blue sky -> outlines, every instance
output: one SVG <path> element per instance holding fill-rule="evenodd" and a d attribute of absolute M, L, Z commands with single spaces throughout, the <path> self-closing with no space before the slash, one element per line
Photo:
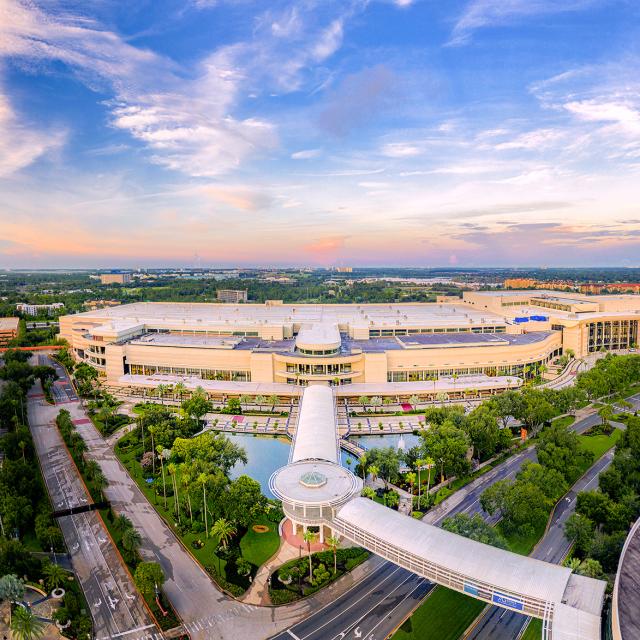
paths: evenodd
<path fill-rule="evenodd" d="M 411 266 L 640 265 L 640 198 L 640 5 L 633 0 L 399 0 L 285 1 L 219 0 L 107 2 L 0 0 L 0 267 L 214 265 L 380 265 Z"/>

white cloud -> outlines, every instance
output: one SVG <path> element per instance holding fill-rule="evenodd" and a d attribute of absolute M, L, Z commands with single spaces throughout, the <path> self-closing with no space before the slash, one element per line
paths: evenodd
<path fill-rule="evenodd" d="M 310 149 L 302 150 L 292 153 L 291 156 L 292 159 L 297 160 L 312 159 L 318 157 L 321 153 L 321 149 Z"/>
<path fill-rule="evenodd" d="M 10 104 L 7 96 L 0 92 L 0 177 L 6 177 L 30 165 L 45 154 L 62 146 L 66 137 L 66 133 L 62 131 L 48 133 L 43 131 L 38 131 L 24 123 L 19 121 Z"/>
<path fill-rule="evenodd" d="M 456 22 L 449 43 L 451 45 L 460 45 L 468 43 L 471 39 L 473 32 L 481 28 L 509 24 L 519 19 L 539 15 L 552 14 L 587 9 L 602 0 L 470 0 L 462 14 Z"/>
<path fill-rule="evenodd" d="M 561 130 L 551 129 L 540 129 L 523 133 L 511 140 L 496 144 L 494 148 L 499 151 L 506 150 L 540 150 L 548 147 L 554 144 L 564 137 L 565 133 Z"/>
<path fill-rule="evenodd" d="M 257 96 L 268 86 L 280 92 L 297 90 L 301 85 L 304 71 L 326 60 L 341 46 L 345 21 L 359 5 L 355 2 L 341 6 L 339 16 L 319 24 L 295 8 L 277 15 L 266 11 L 271 20 L 261 22 L 250 40 L 221 47 L 190 69 L 182 69 L 174 62 L 154 52 L 133 46 L 116 33 L 85 17 L 61 13 L 48 13 L 34 4 L 23 4 L 17 0 L 3 0 L 0 27 L 0 57 L 18 59 L 35 67 L 58 61 L 66 65 L 90 88 L 110 93 L 114 97 L 105 103 L 111 114 L 111 124 L 145 145 L 153 162 L 192 176 L 214 176 L 231 171 L 247 160 L 274 147 L 277 141 L 275 124 L 263 118 L 249 117 L 237 118 L 234 113 L 240 101 L 249 94 Z M 200 0 L 195 3 L 205 7 L 213 3 Z"/>
<path fill-rule="evenodd" d="M 589 100 L 567 102 L 563 105 L 566 110 L 575 115 L 582 120 L 594 122 L 616 122 L 636 132 L 640 131 L 640 111 L 632 105 L 622 102 Z"/>
<path fill-rule="evenodd" d="M 422 153 L 420 148 L 410 143 L 386 143 L 381 150 L 381 154 L 390 158 L 400 158 L 413 157 L 421 154 Z"/>

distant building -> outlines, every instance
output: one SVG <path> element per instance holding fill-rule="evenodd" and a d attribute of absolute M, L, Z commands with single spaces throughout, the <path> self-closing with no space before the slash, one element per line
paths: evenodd
<path fill-rule="evenodd" d="M 229 303 L 236 303 L 247 302 L 248 298 L 248 290 L 241 290 L 221 289 L 217 291 L 217 298 L 220 302 Z"/>
<path fill-rule="evenodd" d="M 48 304 L 40 304 L 18 303 L 16 306 L 17 311 L 26 315 L 36 316 L 38 315 L 45 314 L 50 315 L 61 309 L 65 306 L 61 301 L 56 303 Z"/>
<path fill-rule="evenodd" d="M 339 273 L 352 273 L 353 271 L 353 267 L 348 266 L 344 266 L 342 267 L 338 267 L 334 270 Z"/>
<path fill-rule="evenodd" d="M 617 293 L 632 293 L 636 294 L 640 293 L 640 283 L 589 283 L 580 286 L 580 293 L 599 294 L 604 290 Z"/>
<path fill-rule="evenodd" d="M 19 318 L 15 317 L 4 317 L 0 319 L 0 347 L 6 346 L 12 340 L 18 336 Z"/>
<path fill-rule="evenodd" d="M 130 273 L 126 273 L 112 273 L 100 274 L 100 280 L 101 284 L 107 285 L 112 284 L 127 284 L 131 282 L 132 277 Z"/>
<path fill-rule="evenodd" d="M 112 300 L 92 300 L 86 301 L 83 304 L 84 307 L 89 310 L 95 310 L 120 305 L 121 303 L 120 301 Z"/>
<path fill-rule="evenodd" d="M 503 285 L 505 289 L 524 289 L 535 288 L 537 284 L 537 280 L 529 278 L 510 278 L 505 280 Z"/>

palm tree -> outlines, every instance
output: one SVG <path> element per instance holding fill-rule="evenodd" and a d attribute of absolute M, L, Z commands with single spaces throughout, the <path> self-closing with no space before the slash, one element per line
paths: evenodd
<path fill-rule="evenodd" d="M 152 425 L 148 427 L 148 431 L 151 437 L 151 452 L 153 453 L 152 462 L 152 472 L 155 477 L 155 451 L 154 436 L 157 430 L 157 426 Z"/>
<path fill-rule="evenodd" d="M 223 547 L 226 550 L 229 540 L 238 532 L 233 524 L 233 523 L 223 518 L 219 518 L 212 527 L 211 534 L 217 537 L 219 542 Z"/>
<path fill-rule="evenodd" d="M 95 474 L 93 480 L 93 484 L 98 491 L 99 491 L 103 501 L 104 501 L 104 490 L 109 484 L 107 479 L 100 468 Z"/>
<path fill-rule="evenodd" d="M 121 539 L 123 548 L 134 558 L 136 552 L 142 543 L 142 539 L 138 531 L 137 531 L 133 526 L 129 526 L 123 533 Z"/>
<path fill-rule="evenodd" d="M 161 445 L 158 445 L 156 449 L 159 459 L 160 459 L 161 469 L 163 488 L 163 493 L 164 505 L 165 511 L 167 508 L 166 482 L 165 478 L 164 465 L 164 451 L 165 451 Z"/>
<path fill-rule="evenodd" d="M 242 409 L 243 405 L 247 406 L 249 404 L 250 400 L 250 396 L 246 394 L 242 394 L 239 398 L 240 406 L 242 412 Z"/>
<path fill-rule="evenodd" d="M 405 475 L 406 480 L 410 486 L 410 493 L 413 498 L 413 487 L 415 483 L 416 479 L 416 474 L 412 472 L 410 472 Z"/>
<path fill-rule="evenodd" d="M 178 491 L 177 472 L 177 465 L 174 463 L 168 463 L 168 472 L 172 479 L 172 482 L 174 494 L 174 508 L 176 517 L 179 522 L 180 518 L 179 497 Z"/>
<path fill-rule="evenodd" d="M 427 456 L 424 460 L 425 466 L 428 470 L 428 472 L 427 494 L 429 493 L 431 478 L 431 469 L 435 466 L 435 462 L 433 458 Z"/>
<path fill-rule="evenodd" d="M 174 385 L 173 389 L 175 394 L 177 394 L 180 402 L 182 401 L 182 399 L 183 395 L 187 392 L 187 388 L 185 384 L 181 382 L 179 382 Z"/>
<path fill-rule="evenodd" d="M 375 481 L 379 472 L 379 467 L 376 465 L 371 465 L 368 470 L 369 472 L 372 476 L 373 481 Z"/>
<path fill-rule="evenodd" d="M 329 546 L 333 553 L 334 559 L 334 576 L 337 572 L 337 549 L 340 543 L 339 537 L 333 535 L 326 538 L 326 544 Z"/>
<path fill-rule="evenodd" d="M 425 467 L 426 461 L 423 459 L 417 459 L 416 462 L 416 467 L 418 474 L 418 505 L 420 505 L 421 491 L 421 478 L 420 474 L 421 470 Z"/>
<path fill-rule="evenodd" d="M 206 490 L 206 485 L 209 479 L 206 473 L 200 473 L 197 478 L 196 483 L 202 486 L 203 496 L 203 506 L 204 520 L 206 536 L 208 539 L 209 535 L 207 517 L 207 513 Z"/>
<path fill-rule="evenodd" d="M 18 640 L 34 640 L 41 637 L 44 633 L 45 624 L 33 613 L 32 609 L 24 606 L 18 606 L 12 618 L 10 625 L 12 636 Z"/>
<path fill-rule="evenodd" d="M 363 480 L 363 484 L 366 480 L 367 468 L 368 456 L 365 452 L 360 457 L 359 462 L 362 474 Z"/>
<path fill-rule="evenodd" d="M 101 470 L 100 466 L 96 460 L 90 460 L 85 463 L 84 471 L 86 476 L 88 480 L 93 480 L 94 478 Z"/>
<path fill-rule="evenodd" d="M 45 577 L 45 581 L 48 589 L 51 590 L 58 588 L 63 584 L 67 577 L 67 573 L 60 565 L 48 562 L 43 569 L 43 573 Z"/>
<path fill-rule="evenodd" d="M 186 492 L 190 518 L 191 524 L 193 524 L 193 516 L 191 498 L 190 493 L 191 485 L 193 478 L 192 474 L 188 467 L 183 463 L 180 468 L 180 483 Z"/>
<path fill-rule="evenodd" d="M 261 410 L 261 406 L 266 403 L 266 398 L 262 395 L 256 395 L 254 400 L 257 405 L 258 405 L 258 409 Z"/>
<path fill-rule="evenodd" d="M 279 397 L 275 394 L 268 397 L 268 403 L 271 407 L 271 411 L 273 412 L 279 401 Z"/>
<path fill-rule="evenodd" d="M 318 534 L 308 529 L 303 533 L 303 539 L 307 546 L 308 550 L 309 570 L 309 580 L 312 581 L 313 577 L 312 567 L 311 546 L 315 541 Z"/>
<path fill-rule="evenodd" d="M 161 400 L 161 404 L 164 404 L 164 394 L 168 392 L 169 386 L 161 383 L 156 387 L 156 391 L 160 400 Z"/>
<path fill-rule="evenodd" d="M 122 514 L 118 514 L 115 518 L 114 522 L 114 526 L 118 531 L 123 531 L 133 526 L 130 520 L 126 515 Z"/>
<path fill-rule="evenodd" d="M 26 462 L 25 454 L 25 450 L 27 445 L 26 441 L 22 440 L 18 443 L 19 448 L 21 449 L 23 462 Z"/>

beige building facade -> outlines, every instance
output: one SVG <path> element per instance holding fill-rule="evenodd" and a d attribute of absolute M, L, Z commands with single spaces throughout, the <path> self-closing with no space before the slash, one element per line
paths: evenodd
<path fill-rule="evenodd" d="M 381 395 L 430 397 L 446 392 L 449 396 L 490 393 L 518 386 L 524 379 L 540 374 L 549 363 L 570 349 L 578 358 L 594 351 L 633 348 L 637 342 L 640 298 L 632 296 L 576 296 L 537 291 L 466 292 L 463 299 L 454 303 L 329 305 L 252 304 L 138 303 L 60 317 L 60 335 L 70 342 L 75 358 L 97 367 L 112 386 L 145 388 L 182 382 L 189 387 L 200 385 L 213 395 L 276 393 L 281 396 L 298 396 L 304 386 L 319 382 L 335 386 L 338 396 Z"/>
<path fill-rule="evenodd" d="M 0 320 L 0 347 L 6 347 L 10 341 L 16 338 L 18 334 L 19 324 L 19 318 L 15 317 L 2 317 Z"/>

